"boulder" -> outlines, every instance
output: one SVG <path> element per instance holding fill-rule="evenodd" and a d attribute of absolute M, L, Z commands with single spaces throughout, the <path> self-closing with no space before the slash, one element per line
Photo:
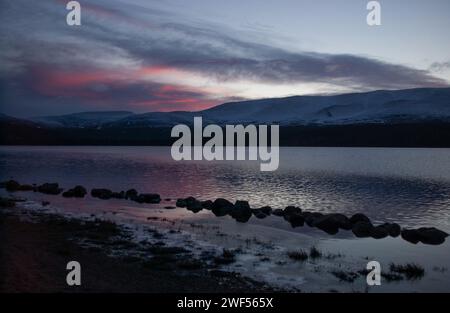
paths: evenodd
<path fill-rule="evenodd" d="M 18 191 L 20 187 L 20 185 L 17 181 L 13 180 L 9 180 L 9 181 L 3 183 L 2 186 L 8 191 Z"/>
<path fill-rule="evenodd" d="M 445 232 L 440 230 L 433 227 L 429 228 L 423 227 L 417 230 L 418 233 L 420 238 L 420 241 L 425 244 L 434 245 L 438 245 L 444 243 L 448 234 Z"/>
<path fill-rule="evenodd" d="M 251 217 L 252 213 L 252 211 L 247 201 L 236 201 L 236 202 L 233 209 L 231 210 L 230 214 L 232 218 L 239 222 L 244 223 L 248 221 Z"/>
<path fill-rule="evenodd" d="M 411 243 L 416 244 L 420 241 L 420 236 L 417 230 L 413 229 L 403 229 L 401 232 L 401 237 L 405 240 Z"/>
<path fill-rule="evenodd" d="M 263 219 L 267 217 L 269 215 L 267 215 L 259 209 L 253 209 L 252 212 L 255 217 L 259 219 Z"/>
<path fill-rule="evenodd" d="M 187 205 L 187 203 L 185 199 L 179 198 L 181 199 L 177 199 L 176 204 L 177 207 L 185 208 Z"/>
<path fill-rule="evenodd" d="M 371 230 L 371 237 L 375 239 L 381 239 L 386 237 L 390 234 L 389 233 L 387 229 L 387 228 L 380 225 L 380 226 L 373 227 Z"/>
<path fill-rule="evenodd" d="M 267 215 L 271 215 L 272 211 L 272 208 L 269 206 L 263 206 L 265 207 L 261 207 L 259 210 L 265 214 Z"/>
<path fill-rule="evenodd" d="M 35 187 L 31 185 L 26 184 L 24 185 L 20 185 L 18 190 L 21 191 L 32 191 L 36 188 Z"/>
<path fill-rule="evenodd" d="M 233 209 L 230 214 L 232 218 L 236 220 L 237 222 L 244 223 L 248 222 L 252 215 L 252 213 L 251 209 L 240 209 L 242 210 Z"/>
<path fill-rule="evenodd" d="M 234 209 L 239 210 L 250 210 L 250 206 L 248 202 L 249 201 L 237 200 L 234 205 Z"/>
<path fill-rule="evenodd" d="M 358 214 L 354 214 L 350 219 L 350 223 L 351 221 L 352 225 L 354 225 L 359 222 L 362 222 L 371 223 L 370 219 L 365 215 L 361 213 L 356 213 Z"/>
<path fill-rule="evenodd" d="M 293 215 L 289 215 L 289 217 L 288 221 L 293 228 L 304 226 L 305 219 L 304 218 L 302 214 L 291 214 Z"/>
<path fill-rule="evenodd" d="M 140 203 L 147 203 L 156 204 L 161 202 L 161 199 L 159 194 L 147 193 L 145 194 L 139 194 L 135 201 L 139 202 Z"/>
<path fill-rule="evenodd" d="M 302 211 L 299 207 L 291 206 L 287 206 L 284 210 L 284 215 L 299 214 L 303 213 L 302 212 Z"/>
<path fill-rule="evenodd" d="M 313 228 L 317 220 L 323 217 L 323 215 L 322 213 L 314 212 L 303 212 L 303 214 L 302 214 L 305 220 L 305 223 L 309 226 Z"/>
<path fill-rule="evenodd" d="M 194 199 L 194 200 L 187 201 L 186 206 L 187 210 L 194 212 L 192 213 L 197 213 L 201 211 L 203 208 L 202 204 L 201 203 L 199 200 Z"/>
<path fill-rule="evenodd" d="M 119 191 L 121 192 L 112 192 L 111 197 L 112 198 L 121 199 L 125 199 L 125 192 L 123 191 Z"/>
<path fill-rule="evenodd" d="M 211 200 L 204 200 L 206 201 L 201 201 L 201 204 L 203 208 L 207 210 L 211 210 L 213 203 Z"/>
<path fill-rule="evenodd" d="M 53 195 L 57 195 L 61 193 L 63 189 L 59 187 L 58 183 L 44 183 L 44 184 L 37 187 L 37 190 L 42 193 L 47 194 Z"/>
<path fill-rule="evenodd" d="M 79 185 L 71 189 L 70 189 L 66 191 L 61 195 L 64 197 L 72 197 L 83 198 L 87 193 L 86 189 L 82 186 L 79 186 Z"/>
<path fill-rule="evenodd" d="M 315 220 L 315 221 L 312 225 L 324 231 L 329 234 L 334 234 L 338 233 L 339 229 L 339 225 L 337 221 L 337 220 L 334 219 L 334 215 L 329 214 L 331 215 L 325 215 Z"/>
<path fill-rule="evenodd" d="M 284 216 L 284 210 L 280 209 L 276 209 L 274 210 L 273 210 L 272 214 L 276 216 Z"/>
<path fill-rule="evenodd" d="M 91 190 L 91 196 L 95 198 L 99 198 L 105 200 L 110 199 L 112 195 L 112 191 L 108 189 L 100 188 L 95 188 Z"/>
<path fill-rule="evenodd" d="M 389 235 L 389 236 L 394 237 L 394 238 L 399 236 L 401 232 L 401 228 L 399 224 L 395 223 L 385 223 L 379 226 L 382 227 L 386 229 Z"/>
<path fill-rule="evenodd" d="M 138 195 L 138 193 L 136 189 L 130 189 L 125 192 L 125 198 L 127 199 L 131 199 L 131 200 L 137 197 Z"/>
<path fill-rule="evenodd" d="M 224 216 L 230 213 L 231 213 L 234 208 L 234 206 L 231 202 L 227 200 L 222 198 L 217 198 L 213 203 L 211 209 L 214 215 L 215 214 L 217 216 Z"/>
<path fill-rule="evenodd" d="M 370 237 L 372 233 L 372 230 L 374 227 L 371 222 L 363 221 L 359 221 L 355 223 L 352 228 L 352 231 L 356 237 L 361 238 Z"/>

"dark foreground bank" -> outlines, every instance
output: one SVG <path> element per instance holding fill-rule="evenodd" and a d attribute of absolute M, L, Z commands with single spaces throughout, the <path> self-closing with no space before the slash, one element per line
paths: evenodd
<path fill-rule="evenodd" d="M 148 258 L 141 258 L 126 256 L 126 251 L 134 244 L 127 239 L 126 232 L 113 223 L 98 220 L 86 221 L 64 218 L 53 214 L 33 213 L 13 213 L 19 208 L 0 206 L 0 293 L 35 292 L 41 293 L 56 292 L 109 292 L 132 293 L 189 293 L 206 292 L 210 293 L 231 292 L 237 293 L 250 292 L 267 292 L 272 290 L 264 285 L 238 275 L 203 266 L 202 261 L 192 259 L 189 255 L 175 256 L 183 251 L 173 247 L 149 245 L 143 247 L 148 253 Z M 67 262 L 77 260 L 82 266 L 82 286 L 69 287 L 66 282 L 66 275 L 70 272 L 66 268 Z M 85 242 L 95 242 L 103 247 L 85 246 Z M 115 257 L 110 256 L 113 251 Z"/>

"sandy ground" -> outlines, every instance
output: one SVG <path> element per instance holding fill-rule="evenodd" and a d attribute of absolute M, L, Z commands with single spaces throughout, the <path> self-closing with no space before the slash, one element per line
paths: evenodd
<path fill-rule="evenodd" d="M 43 215 L 30 221 L 25 220 L 16 214 L 10 214 L 0 207 L 0 292 L 14 293 L 21 292 L 36 292 L 40 293 L 55 292 L 119 292 L 158 293 L 181 292 L 260 292 L 269 290 L 261 284 L 231 273 L 225 273 L 217 270 L 197 269 L 179 269 L 175 262 L 164 267 L 147 265 L 140 260 L 108 256 L 107 250 L 82 247 L 77 241 L 83 237 L 93 237 L 93 229 L 75 221 L 69 223 L 58 217 L 50 215 Z M 72 260 L 80 262 L 82 269 L 82 286 L 71 287 L 66 284 L 66 264 Z M 95 239 L 100 241 L 105 239 L 105 247 L 108 243 L 108 234 Z M 77 240 L 72 239 L 77 236 Z"/>

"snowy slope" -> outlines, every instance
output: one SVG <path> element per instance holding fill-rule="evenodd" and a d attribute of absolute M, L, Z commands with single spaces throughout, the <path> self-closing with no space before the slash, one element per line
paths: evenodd
<path fill-rule="evenodd" d="M 153 112 L 141 114 L 135 114 L 125 111 L 76 113 L 67 115 L 34 118 L 33 121 L 55 126 L 74 127 L 161 127 L 172 126 L 176 124 L 192 124 L 194 116 L 202 116 L 205 124 L 210 123 L 224 124 L 251 123 L 261 124 L 266 123 L 278 123 L 282 125 L 370 123 L 387 123 L 435 119 L 450 121 L 450 88 L 422 88 L 416 89 L 389 91 L 379 91 L 327 96 L 297 96 L 285 98 L 269 99 L 227 103 L 206 110 L 195 112 Z"/>

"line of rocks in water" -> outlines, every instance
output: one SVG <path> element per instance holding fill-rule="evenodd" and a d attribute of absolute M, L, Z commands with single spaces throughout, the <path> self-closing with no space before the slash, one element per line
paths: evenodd
<path fill-rule="evenodd" d="M 326 214 L 304 211 L 300 207 L 289 206 L 284 209 L 273 209 L 269 206 L 265 206 L 260 208 L 251 208 L 248 202 L 240 200 L 234 203 L 222 198 L 218 198 L 214 202 L 210 200 L 202 201 L 198 200 L 192 197 L 182 199 L 178 199 L 176 205 L 187 209 L 195 213 L 199 212 L 203 209 L 210 210 L 216 216 L 223 216 L 228 215 L 237 221 L 243 223 L 247 222 L 252 216 L 261 219 L 265 218 L 270 215 L 282 217 L 294 227 L 300 227 L 306 225 L 317 228 L 329 234 L 333 235 L 338 233 L 340 229 L 345 230 L 352 231 L 355 236 L 359 238 L 364 238 L 371 237 L 375 239 L 381 239 L 389 236 L 394 237 L 400 236 L 407 241 L 416 244 L 420 242 L 425 244 L 436 245 L 444 243 L 448 234 L 440 230 L 433 227 L 424 227 L 417 229 L 402 229 L 398 223 L 384 223 L 375 227 L 366 215 L 359 213 L 355 214 L 349 218 L 342 214 L 336 213 Z"/>
<path fill-rule="evenodd" d="M 229 215 L 238 222 L 245 223 L 253 216 L 259 219 L 265 218 L 271 215 L 282 217 L 294 228 L 306 225 L 317 228 L 331 235 L 337 234 L 341 230 L 352 231 L 357 238 L 369 238 L 380 239 L 388 237 L 396 237 L 400 236 L 405 240 L 411 243 L 416 244 L 420 242 L 424 244 L 437 245 L 444 243 L 449 234 L 433 227 L 424 227 L 416 229 L 402 229 L 398 223 L 384 223 L 375 227 L 367 216 L 361 213 L 355 214 L 349 218 L 343 214 L 337 213 L 326 214 L 315 212 L 304 211 L 300 208 L 295 206 L 289 206 L 284 209 L 273 209 L 268 206 L 252 209 L 247 201 L 238 200 L 234 204 L 226 199 L 218 198 L 214 201 L 208 200 L 202 201 L 192 197 L 177 199 L 176 206 L 197 213 L 204 209 L 209 210 L 217 217 Z M 4 188 L 9 191 L 31 191 L 54 195 L 62 193 L 63 197 L 71 198 L 73 197 L 82 198 L 87 194 L 87 190 L 82 186 L 77 186 L 64 192 L 57 183 L 47 183 L 40 185 L 22 185 L 15 180 L 0 183 L 0 188 Z M 93 188 L 90 193 L 92 197 L 104 200 L 113 199 L 124 199 L 142 203 L 158 204 L 162 201 L 160 195 L 155 193 L 139 193 L 134 188 L 126 191 L 115 192 L 104 188 Z"/>

